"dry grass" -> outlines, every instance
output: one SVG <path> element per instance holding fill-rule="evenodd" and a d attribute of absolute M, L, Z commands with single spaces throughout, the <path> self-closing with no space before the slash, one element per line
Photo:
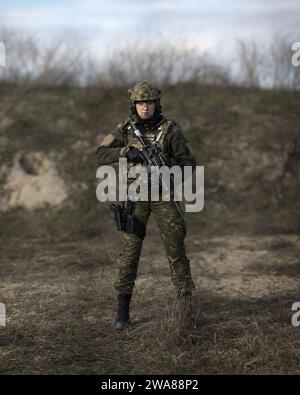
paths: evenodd
<path fill-rule="evenodd" d="M 49 245 L 42 239 L 20 241 L 17 250 L 13 242 L 1 245 L 1 275 L 4 280 L 1 293 L 7 308 L 7 326 L 0 331 L 0 371 L 5 374 L 27 373 L 50 374 L 103 374 L 107 373 L 150 374 L 168 373 L 173 374 L 216 374 L 231 373 L 236 374 L 299 373 L 300 355 L 299 351 L 300 331 L 291 325 L 291 305 L 298 300 L 300 269 L 298 260 L 300 243 L 297 235 L 277 237 L 223 237 L 200 240 L 195 237 L 190 237 L 187 245 L 197 289 L 192 306 L 193 318 L 188 327 L 182 326 L 181 313 L 170 279 L 164 253 L 152 248 L 159 245 L 158 235 L 151 231 L 145 243 L 132 305 L 133 328 L 124 333 L 116 334 L 113 329 L 115 310 L 115 293 L 111 284 L 118 270 L 114 263 L 118 251 L 109 237 L 69 241 Z M 295 262 L 293 271 L 282 272 L 277 268 L 287 262 Z M 258 266 L 257 261 L 266 263 Z"/>

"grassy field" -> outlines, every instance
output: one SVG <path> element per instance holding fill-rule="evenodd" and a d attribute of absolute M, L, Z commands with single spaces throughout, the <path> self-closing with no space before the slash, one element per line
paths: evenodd
<path fill-rule="evenodd" d="M 1 86 L 0 123 L 1 185 L 5 185 L 6 175 L 17 153 L 37 151 L 54 159 L 59 173 L 68 187 L 69 197 L 60 208 L 47 206 L 31 211 L 18 207 L 0 213 L 0 301 L 6 304 L 8 325 L 0 328 L 0 373 L 5 374 L 127 374 L 206 374 L 233 374 L 300 373 L 300 328 L 291 326 L 292 304 L 300 300 L 300 242 L 299 207 L 300 147 L 297 132 L 299 125 L 299 93 L 196 86 L 185 84 L 164 89 L 163 107 L 167 116 L 177 119 L 197 153 L 198 165 L 205 165 L 205 207 L 201 213 L 186 215 L 188 229 L 186 247 L 197 289 L 193 302 L 193 322 L 185 330 L 178 324 L 178 307 L 162 242 L 152 217 L 144 244 L 132 306 L 133 328 L 117 335 L 113 328 L 116 309 L 116 295 L 112 284 L 116 276 L 120 240 L 107 205 L 97 202 L 94 153 L 98 143 L 127 113 L 127 94 L 120 90 L 88 89 L 32 88 L 18 94 L 17 88 Z"/>
<path fill-rule="evenodd" d="M 7 326 L 0 329 L 0 371 L 5 374 L 125 374 L 206 374 L 299 373 L 300 359 L 300 329 L 291 325 L 291 305 L 299 299 L 299 259 L 300 235 L 256 236 L 227 236 L 199 238 L 196 233 L 189 234 L 187 248 L 197 289 L 193 303 L 194 318 L 189 328 L 182 329 L 178 322 L 178 308 L 169 274 L 168 262 L 162 250 L 163 246 L 152 220 L 148 237 L 145 241 L 132 306 L 133 328 L 121 334 L 115 334 L 113 325 L 116 303 L 112 283 L 117 273 L 116 261 L 119 236 L 102 234 L 90 240 L 57 242 L 41 239 L 19 241 L 16 249 L 16 241 L 1 243 L 1 255 L 2 299 L 7 307 Z"/>

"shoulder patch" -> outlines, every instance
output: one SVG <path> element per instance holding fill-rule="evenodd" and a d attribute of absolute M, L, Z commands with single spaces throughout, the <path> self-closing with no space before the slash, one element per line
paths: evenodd
<path fill-rule="evenodd" d="M 113 134 L 108 134 L 103 140 L 100 145 L 106 147 L 111 147 L 116 138 Z"/>

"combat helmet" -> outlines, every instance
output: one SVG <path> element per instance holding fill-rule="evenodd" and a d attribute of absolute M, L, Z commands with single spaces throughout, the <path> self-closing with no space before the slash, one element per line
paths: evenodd
<path fill-rule="evenodd" d="M 131 104 L 133 104 L 137 101 L 152 100 L 159 101 L 161 97 L 161 90 L 157 87 L 150 83 L 146 81 L 145 81 L 135 85 L 133 88 L 128 90 L 128 94 L 129 98 Z"/>
<path fill-rule="evenodd" d="M 155 112 L 152 120 L 155 122 L 156 120 L 160 119 L 161 115 L 161 107 L 160 103 L 161 93 L 161 89 L 148 82 L 144 81 L 135 85 L 133 88 L 128 90 L 128 94 L 130 105 L 131 114 L 137 115 L 136 109 L 134 104 L 139 101 L 151 100 L 155 100 L 156 104 L 155 108 Z"/>

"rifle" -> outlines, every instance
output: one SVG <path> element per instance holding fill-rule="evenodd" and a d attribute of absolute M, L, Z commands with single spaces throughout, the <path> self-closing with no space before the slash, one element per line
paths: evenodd
<path fill-rule="evenodd" d="M 161 151 L 159 147 L 157 142 L 150 144 L 146 144 L 143 138 L 142 134 L 139 129 L 137 129 L 133 121 L 130 118 L 129 123 L 130 127 L 127 129 L 129 133 L 133 134 L 139 141 L 143 145 L 143 149 L 144 150 L 140 151 L 142 158 L 143 162 L 149 175 L 151 172 L 151 166 L 154 166 L 158 168 L 162 166 L 167 166 L 167 161 L 164 155 Z M 182 218 L 184 218 L 184 214 L 177 201 L 173 200 L 176 207 Z M 163 186 L 166 190 L 167 187 L 160 173 L 159 178 L 159 187 Z M 158 136 L 157 140 L 160 138 Z"/>

